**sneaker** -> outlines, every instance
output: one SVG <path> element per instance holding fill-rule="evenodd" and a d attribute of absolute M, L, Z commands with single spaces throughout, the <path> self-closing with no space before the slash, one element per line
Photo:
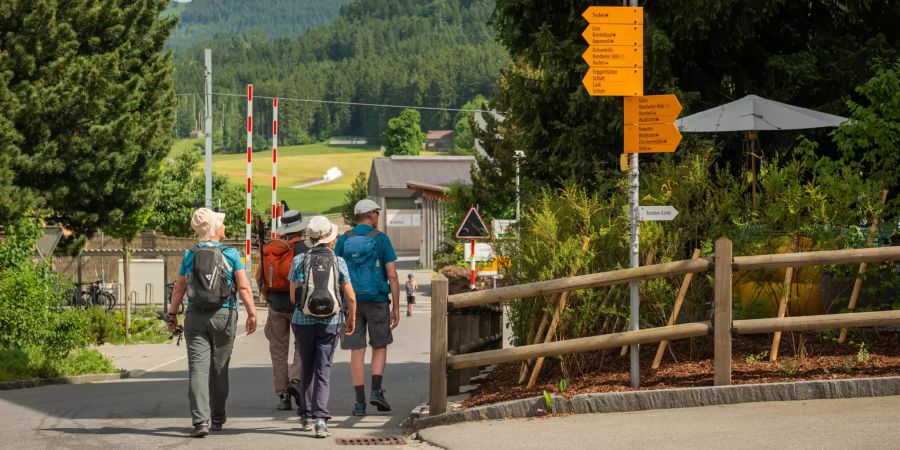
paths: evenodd
<path fill-rule="evenodd" d="M 212 422 L 211 426 L 210 427 L 210 431 L 217 432 L 222 430 L 224 423 L 225 422 Z"/>
<path fill-rule="evenodd" d="M 200 438 L 206 437 L 209 433 L 209 426 L 207 422 L 200 422 L 202 423 L 195 424 L 191 433 L 191 437 Z"/>
<path fill-rule="evenodd" d="M 356 402 L 354 408 L 353 412 L 353 416 L 365 416 L 366 414 L 366 403 L 364 402 Z"/>
<path fill-rule="evenodd" d="M 292 410 L 291 401 L 291 396 L 285 393 L 279 395 L 279 399 L 276 408 L 278 410 Z"/>
<path fill-rule="evenodd" d="M 328 429 L 326 422 L 322 419 L 318 419 L 315 423 L 315 438 L 326 438 L 330 435 Z"/>
<path fill-rule="evenodd" d="M 377 407 L 378 411 L 385 412 L 391 411 L 391 408 L 389 404 L 386 400 L 384 396 L 385 391 L 382 389 L 378 390 L 372 390 L 370 403 Z"/>
<path fill-rule="evenodd" d="M 301 431 L 306 431 L 304 432 L 313 431 L 313 420 L 310 418 L 306 416 L 302 416 L 300 419 L 300 425 Z"/>
<path fill-rule="evenodd" d="M 409 317 L 411 317 L 412 313 L 411 312 L 407 312 L 406 316 Z"/>

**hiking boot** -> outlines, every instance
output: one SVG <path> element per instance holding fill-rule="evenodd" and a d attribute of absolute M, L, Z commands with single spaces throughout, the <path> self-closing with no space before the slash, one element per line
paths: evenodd
<path fill-rule="evenodd" d="M 318 419 L 315 423 L 315 438 L 327 438 L 330 434 L 326 422 L 322 419 Z"/>
<path fill-rule="evenodd" d="M 391 411 L 391 408 L 384 396 L 384 389 L 378 390 L 372 390 L 370 403 L 376 407 L 378 411 L 385 412 Z"/>
<path fill-rule="evenodd" d="M 210 431 L 215 432 L 221 431 L 223 427 L 224 423 L 225 422 L 217 422 L 213 421 L 210 427 Z"/>
<path fill-rule="evenodd" d="M 279 395 L 279 399 L 276 408 L 278 410 L 292 410 L 291 401 L 291 396 L 285 393 Z"/>
<path fill-rule="evenodd" d="M 353 412 L 353 416 L 365 416 L 366 414 L 366 403 L 364 402 L 356 402 L 354 408 Z"/>
<path fill-rule="evenodd" d="M 191 437 L 200 438 L 206 437 L 209 433 L 209 426 L 207 422 L 200 422 L 202 423 L 195 424 L 191 433 Z"/>
<path fill-rule="evenodd" d="M 302 416 L 300 419 L 300 427 L 301 431 L 313 431 L 313 420 L 310 418 L 306 416 Z"/>

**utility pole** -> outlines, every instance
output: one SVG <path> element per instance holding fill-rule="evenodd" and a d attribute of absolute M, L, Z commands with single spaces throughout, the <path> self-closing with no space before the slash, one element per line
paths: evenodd
<path fill-rule="evenodd" d="M 205 124 L 204 128 L 205 142 L 205 207 L 212 210 L 212 105 L 212 64 L 211 49 L 207 48 L 204 53 L 205 57 L 205 70 L 204 74 L 205 82 Z"/>
<path fill-rule="evenodd" d="M 638 153 L 630 153 L 630 188 L 629 211 L 631 241 L 630 246 L 630 267 L 635 268 L 639 267 L 639 176 Z M 636 332 L 639 328 L 639 309 L 640 305 L 639 290 L 639 282 L 633 280 L 629 283 L 630 295 L 630 315 L 631 319 L 630 330 Z M 630 350 L 630 375 L 632 387 L 639 387 L 640 383 L 639 360 L 639 345 L 631 345 Z M 623 0 L 624 6 L 638 7 L 638 0 Z"/>
<path fill-rule="evenodd" d="M 524 151 L 520 150 L 516 150 L 514 154 L 515 159 L 516 163 L 516 217 L 517 224 L 520 219 L 520 167 L 521 161 L 525 159 L 525 155 Z"/>

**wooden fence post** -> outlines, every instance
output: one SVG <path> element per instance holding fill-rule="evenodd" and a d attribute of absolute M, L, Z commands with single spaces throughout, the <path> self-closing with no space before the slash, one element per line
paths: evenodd
<path fill-rule="evenodd" d="M 714 338 L 714 385 L 719 386 L 731 384 L 732 343 L 732 264 L 733 260 L 732 243 L 729 239 L 723 236 L 715 242 L 715 273 Z"/>
<path fill-rule="evenodd" d="M 446 412 L 447 406 L 447 354 L 448 350 L 447 331 L 447 316 L 448 282 L 446 277 L 439 273 L 432 281 L 431 316 L 431 332 L 429 402 L 429 415 L 434 415 Z"/>
<path fill-rule="evenodd" d="M 784 318 L 787 312 L 788 303 L 790 298 L 794 272 L 794 267 L 787 267 L 786 270 L 782 296 L 780 300 L 777 315 L 778 318 Z M 781 337 L 782 333 L 780 331 L 776 331 L 773 336 L 772 344 L 769 356 L 769 361 L 772 362 L 776 361 L 778 357 Z M 791 253 L 797 253 L 799 246 L 799 235 L 796 233 L 792 239 L 791 248 Z"/>

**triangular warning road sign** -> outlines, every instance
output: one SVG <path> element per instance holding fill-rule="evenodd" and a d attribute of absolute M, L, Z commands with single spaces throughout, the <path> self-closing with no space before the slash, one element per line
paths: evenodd
<path fill-rule="evenodd" d="M 456 233 L 456 238 L 461 239 L 489 239 L 489 234 L 487 228 L 482 218 L 475 207 L 471 207 L 462 222 Z"/>

